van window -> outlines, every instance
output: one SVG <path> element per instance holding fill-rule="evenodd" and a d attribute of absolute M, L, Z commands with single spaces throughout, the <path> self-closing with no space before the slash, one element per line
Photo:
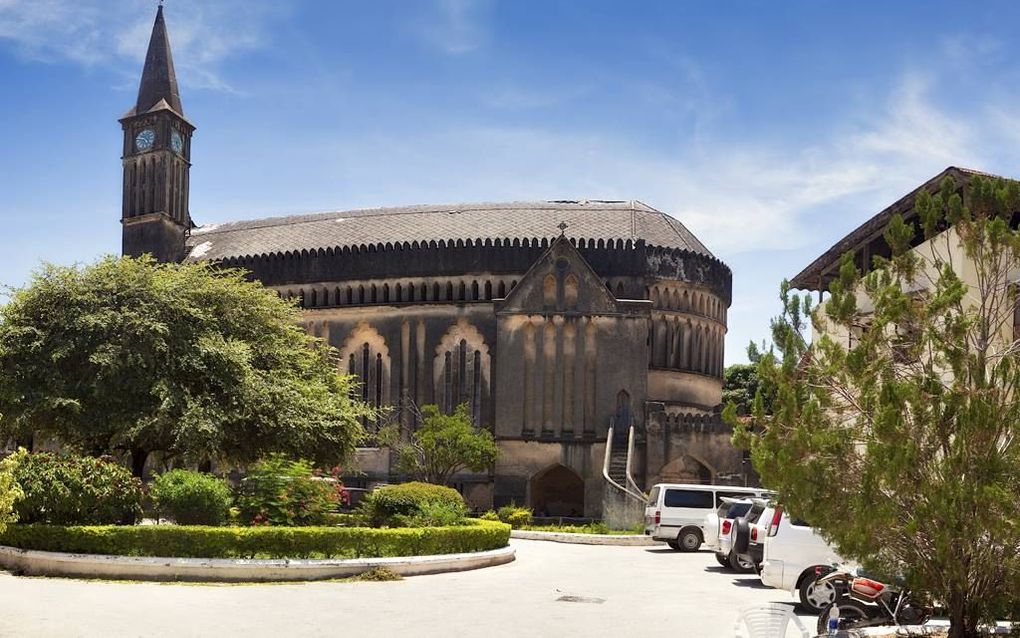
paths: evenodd
<path fill-rule="evenodd" d="M 678 507 L 712 509 L 713 505 L 713 499 L 711 491 L 682 490 L 678 489 L 667 489 L 664 498 L 664 505 L 667 507 Z"/>
<path fill-rule="evenodd" d="M 660 489 L 659 486 L 654 486 L 651 491 L 648 498 L 647 502 L 648 506 L 656 506 L 658 502 L 658 497 Z"/>

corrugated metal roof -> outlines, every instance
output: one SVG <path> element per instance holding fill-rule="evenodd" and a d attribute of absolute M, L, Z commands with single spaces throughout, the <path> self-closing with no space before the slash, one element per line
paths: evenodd
<path fill-rule="evenodd" d="M 188 241 L 189 259 L 219 260 L 229 258 L 307 250 L 431 241 L 540 239 L 560 236 L 560 223 L 566 224 L 565 235 L 574 240 L 643 240 L 647 245 L 685 249 L 714 258 L 710 251 L 679 221 L 639 201 L 570 200 L 557 201 L 429 205 L 340 211 L 210 225 L 194 228 Z"/>

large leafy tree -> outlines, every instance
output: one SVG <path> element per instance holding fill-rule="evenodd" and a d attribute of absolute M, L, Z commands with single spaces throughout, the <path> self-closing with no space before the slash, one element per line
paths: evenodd
<path fill-rule="evenodd" d="M 44 266 L 26 287 L 15 291 L 0 313 L 0 435 L 21 438 L 39 434 L 91 454 L 130 452 L 134 474 L 141 475 L 147 458 L 154 452 L 193 460 L 218 459 L 246 463 L 270 452 L 281 452 L 333 465 L 348 458 L 362 435 L 361 418 L 371 414 L 370 408 L 352 399 L 352 378 L 338 374 L 333 350 L 301 329 L 298 310 L 258 283 L 247 281 L 242 272 L 200 264 L 157 264 L 151 258 L 110 258 L 85 267 Z"/>
<path fill-rule="evenodd" d="M 1020 208 L 1020 189 L 1015 182 L 976 178 L 970 184 L 966 205 L 950 179 L 935 196 L 923 193 L 916 199 L 917 223 L 894 216 L 884 234 L 892 256 L 878 259 L 867 275 L 859 272 L 849 255 L 845 257 L 827 303 L 813 313 L 816 340 L 808 345 L 797 322 L 810 312 L 810 306 L 783 287 L 784 315 L 772 324 L 776 351 L 764 355 L 758 372 L 778 390 L 771 414 L 755 409 L 755 434 L 742 433 L 765 484 L 777 490 L 784 502 L 837 544 L 841 554 L 885 574 L 896 573 L 949 608 L 952 638 L 976 636 L 979 622 L 1013 611 L 1020 587 L 1020 348 L 1014 334 L 1015 275 L 1020 266 L 1020 234 L 1010 223 Z"/>
<path fill-rule="evenodd" d="M 775 390 L 767 383 L 763 384 L 758 373 L 758 366 L 765 350 L 764 345 L 760 348 L 753 341 L 747 348 L 748 364 L 734 364 L 725 368 L 722 395 L 722 403 L 726 405 L 733 404 L 737 416 L 746 416 L 751 414 L 756 398 L 762 401 L 766 412 L 770 412 Z"/>
<path fill-rule="evenodd" d="M 397 452 L 397 468 L 426 482 L 446 486 L 454 474 L 462 470 L 483 471 L 495 463 L 499 449 L 491 433 L 474 425 L 466 404 L 460 404 L 452 414 L 445 414 L 436 405 L 425 405 L 420 410 L 421 425 L 403 440 L 395 427 L 386 428 L 380 435 L 381 441 Z"/>

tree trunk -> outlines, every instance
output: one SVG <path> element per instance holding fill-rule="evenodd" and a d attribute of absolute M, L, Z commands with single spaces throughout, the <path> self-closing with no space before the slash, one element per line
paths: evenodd
<path fill-rule="evenodd" d="M 978 638 L 977 624 L 976 617 L 970 607 L 966 594 L 957 591 L 950 594 L 949 609 L 949 614 L 950 626 L 948 638 Z"/>
<path fill-rule="evenodd" d="M 139 448 L 133 448 L 131 451 L 131 455 L 132 475 L 138 478 L 143 478 L 144 471 L 149 452 Z"/>

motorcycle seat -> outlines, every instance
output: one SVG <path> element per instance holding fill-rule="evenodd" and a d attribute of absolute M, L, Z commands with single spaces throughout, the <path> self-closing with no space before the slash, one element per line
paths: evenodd
<path fill-rule="evenodd" d="M 883 583 L 866 578 L 859 577 L 853 580 L 851 587 L 853 593 L 866 599 L 873 600 L 879 597 L 886 587 Z"/>

